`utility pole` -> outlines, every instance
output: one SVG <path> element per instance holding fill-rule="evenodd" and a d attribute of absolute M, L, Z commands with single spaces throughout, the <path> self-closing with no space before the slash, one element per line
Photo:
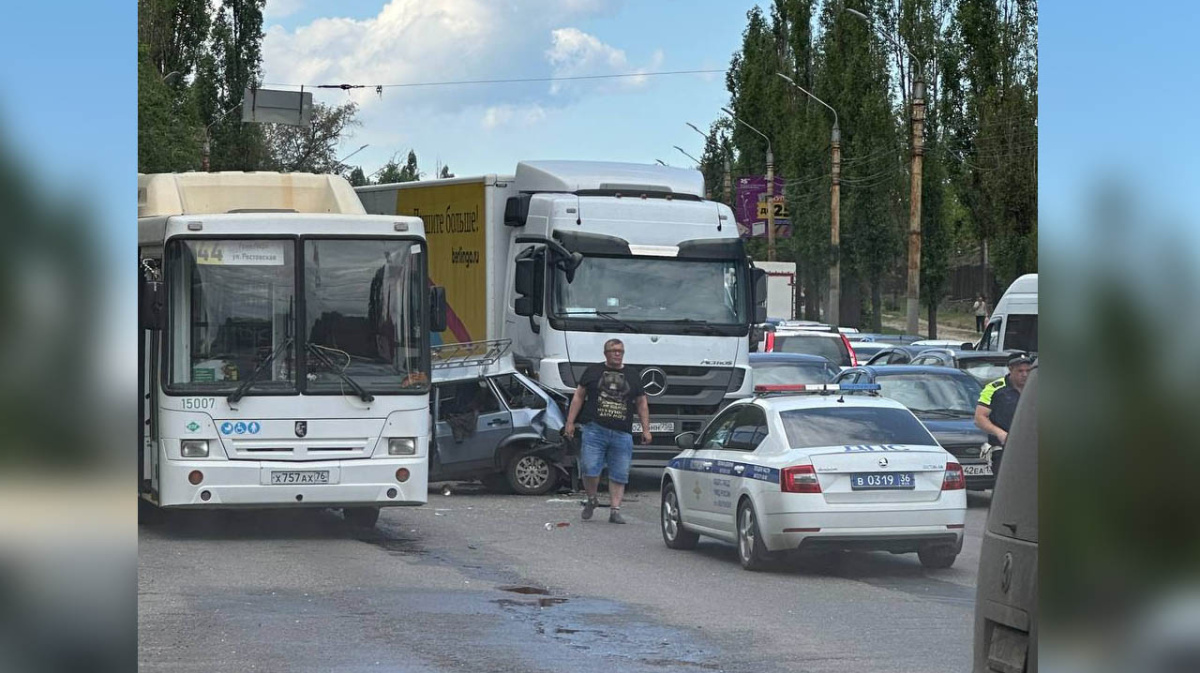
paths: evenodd
<path fill-rule="evenodd" d="M 911 91 L 912 107 L 912 141 L 909 230 L 908 235 L 908 266 L 906 320 L 906 334 L 918 334 L 919 293 L 921 241 L 921 225 L 924 105 L 925 85 L 923 64 L 908 49 L 886 32 L 876 28 L 876 32 L 900 50 L 905 52 L 914 66 Z M 866 14 L 846 7 L 845 11 L 867 22 L 870 27 L 875 28 Z"/>
<path fill-rule="evenodd" d="M 836 326 L 840 324 L 840 177 L 841 162 L 840 141 L 840 127 L 836 110 L 819 98 L 799 85 L 789 77 L 781 73 L 776 74 L 799 90 L 831 111 L 835 115 L 831 135 L 832 157 L 831 214 L 831 261 L 829 283 L 829 293 L 826 320 L 829 324 Z"/>
<path fill-rule="evenodd" d="M 760 131 L 746 122 L 738 118 L 728 108 L 720 108 L 735 121 L 743 125 L 763 138 L 767 143 L 766 161 L 767 165 L 767 197 L 768 201 L 767 216 L 768 261 L 776 261 L 775 231 L 773 202 L 774 188 L 774 158 L 770 139 Z"/>
<path fill-rule="evenodd" d="M 921 248 L 922 175 L 923 167 L 924 86 L 922 70 L 918 67 L 913 79 L 912 108 L 912 155 L 908 261 L 906 329 L 908 334 L 918 334 L 919 291 Z"/>

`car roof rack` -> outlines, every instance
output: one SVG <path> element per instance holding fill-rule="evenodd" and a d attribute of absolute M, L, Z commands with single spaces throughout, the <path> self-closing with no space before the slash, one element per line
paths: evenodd
<path fill-rule="evenodd" d="M 754 392 L 757 397 L 805 394 L 816 394 L 829 395 L 837 393 L 860 392 L 872 393 L 878 395 L 881 387 L 878 383 L 845 383 L 841 384 L 762 384 L 754 386 Z"/>
<path fill-rule="evenodd" d="M 496 339 L 479 341 L 451 343 L 431 347 L 431 369 L 446 369 L 458 367 L 487 366 L 496 363 L 511 347 L 512 339 Z"/>

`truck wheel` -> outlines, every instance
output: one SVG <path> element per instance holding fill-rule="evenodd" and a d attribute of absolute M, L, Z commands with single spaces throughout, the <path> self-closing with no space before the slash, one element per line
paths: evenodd
<path fill-rule="evenodd" d="M 684 528 L 681 519 L 681 513 L 675 489 L 673 483 L 668 482 L 663 488 L 660 512 L 661 527 L 664 542 L 670 549 L 687 550 L 693 549 L 697 546 L 699 535 Z"/>
<path fill-rule="evenodd" d="M 353 507 L 351 508 L 343 508 L 343 516 L 346 522 L 352 526 L 359 529 L 368 530 L 374 528 L 380 516 L 381 509 L 377 507 Z"/>
<path fill-rule="evenodd" d="M 510 462 L 506 469 L 506 476 L 509 484 L 517 494 L 526 495 L 543 495 L 554 489 L 557 484 L 558 475 L 557 470 L 551 462 L 543 456 L 532 454 L 526 454 L 517 457 Z"/>
<path fill-rule="evenodd" d="M 918 550 L 918 554 L 920 561 L 924 567 L 931 569 L 946 569 L 951 567 L 955 562 L 958 552 L 954 546 L 948 545 L 937 545 L 923 547 Z"/>

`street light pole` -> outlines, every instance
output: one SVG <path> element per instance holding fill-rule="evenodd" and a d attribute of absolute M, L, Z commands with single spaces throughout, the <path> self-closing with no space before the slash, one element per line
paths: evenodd
<path fill-rule="evenodd" d="M 886 40 L 905 52 L 915 65 L 911 90 L 912 120 L 912 140 L 910 199 L 910 213 L 908 237 L 908 260 L 906 330 L 908 334 L 918 334 L 919 290 L 921 246 L 921 221 L 922 191 L 924 102 L 925 88 L 923 63 L 905 47 L 882 30 L 875 30 Z M 847 12 L 871 24 L 869 18 L 862 12 L 845 7 Z"/>
<path fill-rule="evenodd" d="M 723 162 L 724 176 L 724 194 L 729 206 L 734 208 L 734 199 L 732 191 L 731 164 L 728 153 L 721 152 L 724 158 Z M 693 124 L 689 122 L 684 123 L 704 137 L 708 141 L 712 141 L 719 151 L 723 149 L 718 139 L 702 131 Z"/>
<path fill-rule="evenodd" d="M 728 108 L 720 108 L 730 117 L 765 139 L 768 145 L 766 157 L 767 171 L 767 227 L 768 249 L 768 261 L 776 261 L 775 228 L 775 223 L 773 203 L 774 189 L 774 158 L 770 139 L 760 131 L 746 122 L 738 118 Z"/>
<path fill-rule="evenodd" d="M 831 213 L 831 264 L 829 274 L 829 292 L 826 322 L 837 327 L 840 323 L 840 174 L 841 166 L 840 131 L 838 115 L 835 109 L 782 73 L 777 73 L 781 78 L 831 111 L 835 117 L 831 135 L 832 158 Z"/>
<path fill-rule="evenodd" d="M 695 162 L 698 169 L 703 173 L 702 165 L 700 161 L 688 153 L 677 145 L 673 147 L 685 156 Z M 705 185 L 705 200 L 711 200 L 711 189 L 706 180 Z"/>
<path fill-rule="evenodd" d="M 207 125 L 204 129 L 204 141 L 202 149 L 202 170 L 208 173 L 210 166 L 210 136 L 209 131 L 211 127 L 222 120 L 233 110 L 241 106 L 243 101 L 239 101 L 238 103 L 232 106 L 223 112 L 212 122 Z"/>

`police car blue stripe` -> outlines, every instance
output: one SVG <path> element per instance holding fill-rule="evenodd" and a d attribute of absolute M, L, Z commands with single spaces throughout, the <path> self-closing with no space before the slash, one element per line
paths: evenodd
<path fill-rule="evenodd" d="M 779 469 L 752 464 L 721 460 L 711 461 L 706 459 L 684 458 L 677 458 L 671 460 L 668 466 L 672 469 L 718 475 L 734 476 L 774 483 L 779 483 Z M 741 473 L 736 472 L 735 468 L 740 465 L 743 469 Z M 712 463 L 711 467 L 704 467 L 705 463 Z"/>

